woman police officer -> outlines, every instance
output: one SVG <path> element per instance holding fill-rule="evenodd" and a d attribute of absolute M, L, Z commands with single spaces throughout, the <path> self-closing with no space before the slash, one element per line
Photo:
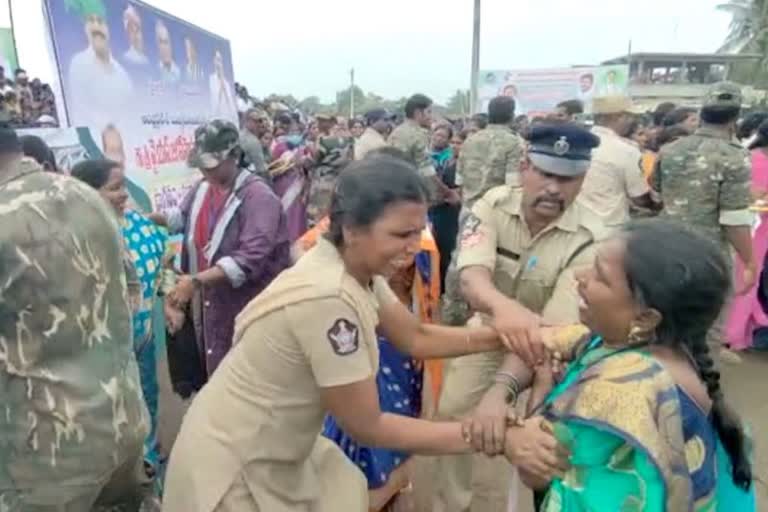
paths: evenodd
<path fill-rule="evenodd" d="M 464 453 L 482 445 L 483 432 L 473 431 L 472 421 L 440 423 L 386 413 L 380 411 L 375 376 L 378 369 L 377 327 L 402 351 L 420 359 L 452 357 L 476 352 L 497 350 L 504 345 L 491 327 L 459 328 L 422 324 L 398 300 L 383 277 L 419 250 L 420 235 L 427 217 L 427 192 L 412 165 L 396 157 L 383 156 L 352 163 L 339 177 L 331 207 L 329 232 L 292 268 L 285 271 L 237 317 L 233 348 L 190 407 L 171 455 L 164 499 L 165 512 L 293 511 L 367 511 L 366 480 L 335 444 L 319 436 L 325 414 L 330 412 L 353 438 L 364 444 L 428 455 Z M 554 437 L 540 428 L 539 419 L 531 419 L 520 427 L 492 433 L 497 453 L 505 453 L 511 462 L 536 473 L 556 474 L 564 467 Z"/>

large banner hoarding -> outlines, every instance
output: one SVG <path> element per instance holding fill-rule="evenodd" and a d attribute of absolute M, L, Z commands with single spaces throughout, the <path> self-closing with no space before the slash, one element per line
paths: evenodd
<path fill-rule="evenodd" d="M 591 112 L 592 102 L 595 97 L 616 96 L 628 96 L 628 66 L 624 65 L 611 66 L 585 67 L 550 69 L 495 71 L 480 71 L 477 112 L 487 112 L 489 101 L 498 95 L 510 96 L 516 99 L 516 114 L 525 114 L 531 117 L 548 114 L 555 110 L 557 104 L 563 101 L 577 99 L 584 102 L 586 113 Z"/>
<path fill-rule="evenodd" d="M 138 1 L 114 0 L 45 0 L 45 10 L 62 90 L 65 110 L 70 126 L 86 127 L 103 155 L 124 164 L 134 202 L 143 210 L 149 203 L 156 209 L 165 209 L 177 205 L 199 175 L 184 163 L 192 145 L 195 128 L 209 119 L 222 118 L 237 122 L 233 71 L 230 46 L 228 41 Z"/>

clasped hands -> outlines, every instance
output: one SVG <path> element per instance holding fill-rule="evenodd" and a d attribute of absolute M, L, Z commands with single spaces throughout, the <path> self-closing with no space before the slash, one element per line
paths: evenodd
<path fill-rule="evenodd" d="M 462 430 L 465 441 L 477 452 L 492 456 L 503 455 L 526 476 L 528 481 L 549 482 L 555 477 L 562 478 L 569 467 L 569 451 L 555 439 L 552 425 L 544 418 L 539 416 L 523 419 L 517 416 L 512 408 L 508 407 L 501 423 L 494 421 L 487 422 L 480 405 L 473 416 L 462 420 Z"/>
<path fill-rule="evenodd" d="M 462 428 L 465 439 L 475 450 L 490 456 L 503 455 L 525 475 L 527 481 L 548 482 L 555 477 L 561 477 L 568 468 L 569 451 L 555 439 L 552 426 L 546 419 L 540 416 L 523 419 L 517 416 L 513 404 L 507 404 L 507 389 L 495 383 L 486 393 L 472 415 L 463 421 Z M 504 305 L 503 312 L 493 311 L 493 326 L 499 336 L 501 343 L 510 351 L 518 355 L 534 372 L 534 395 L 543 396 L 550 390 L 563 367 L 561 354 L 547 349 L 542 336 L 549 328 L 545 327 L 540 317 L 517 303 L 511 302 Z"/>
<path fill-rule="evenodd" d="M 546 325 L 541 317 L 515 302 L 505 304 L 502 312 L 492 311 L 492 326 L 498 335 L 500 343 L 508 350 L 518 355 L 531 369 L 536 370 L 548 361 L 553 364 L 555 372 L 559 371 L 562 358 L 561 354 L 549 349 L 545 343 L 544 336 L 553 332 L 555 327 Z"/>

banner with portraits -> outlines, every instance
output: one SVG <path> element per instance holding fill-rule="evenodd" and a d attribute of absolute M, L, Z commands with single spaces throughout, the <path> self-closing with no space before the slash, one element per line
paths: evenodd
<path fill-rule="evenodd" d="M 143 191 L 154 209 L 165 209 L 179 204 L 184 194 L 199 176 L 196 170 L 187 168 L 186 161 L 196 127 L 210 119 L 218 118 L 238 122 L 230 44 L 222 38 L 139 1 L 131 0 L 46 0 L 44 6 L 63 96 L 64 108 L 69 126 L 87 127 L 101 153 L 106 157 L 124 164 L 131 188 Z"/>
<path fill-rule="evenodd" d="M 614 96 L 628 96 L 629 70 L 627 65 L 605 66 L 544 69 L 496 71 L 481 71 L 479 75 L 477 112 L 487 112 L 489 101 L 497 96 L 510 96 L 516 100 L 516 115 L 525 114 L 531 117 L 545 115 L 554 111 L 558 103 L 569 100 L 581 100 L 584 104 L 586 113 L 590 113 L 593 99 L 597 97 Z"/>

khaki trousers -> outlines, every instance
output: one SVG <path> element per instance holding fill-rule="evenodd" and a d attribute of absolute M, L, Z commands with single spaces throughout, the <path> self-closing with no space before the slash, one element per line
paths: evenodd
<path fill-rule="evenodd" d="M 490 458 L 481 454 L 437 457 L 434 462 L 435 512 L 507 512 L 510 484 L 514 475 L 513 468 L 504 457 Z M 438 409 L 438 417 L 444 419 L 458 419 L 472 412 L 490 386 L 503 357 L 501 353 L 478 354 L 457 358 L 449 362 L 447 367 Z"/>
<path fill-rule="evenodd" d="M 251 481 L 244 471 L 240 473 L 212 512 L 368 512 L 369 502 L 366 478 L 362 472 L 352 463 L 335 443 L 320 435 L 314 447 L 309 461 L 318 477 L 317 499 L 303 503 L 289 502 L 263 487 L 263 482 Z M 274 478 L 274 473 L 270 473 L 268 467 L 258 468 L 259 478 L 270 475 Z M 297 488 L 297 492 L 302 493 L 306 491 Z"/>

